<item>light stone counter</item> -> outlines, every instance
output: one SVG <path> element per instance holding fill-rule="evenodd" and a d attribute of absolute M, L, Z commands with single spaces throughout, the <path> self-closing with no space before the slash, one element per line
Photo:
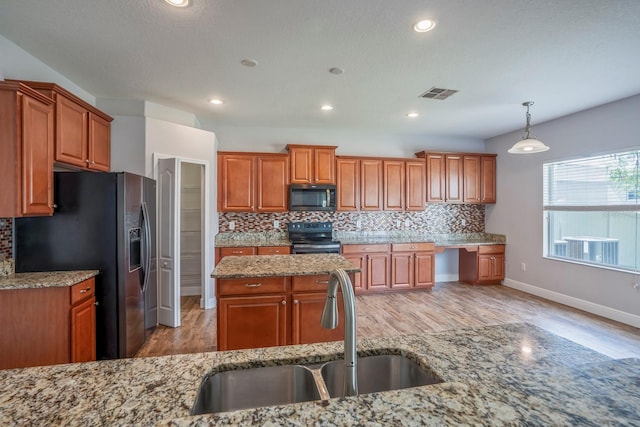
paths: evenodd
<path fill-rule="evenodd" d="M 292 246 L 287 232 L 230 232 L 226 233 L 220 233 L 215 236 L 215 247 L 221 247 L 257 246 L 255 247 L 266 246 Z"/>
<path fill-rule="evenodd" d="M 310 402 L 190 417 L 189 412 L 194 402 L 200 382 L 205 375 L 228 369 L 296 363 L 314 363 L 337 359 L 344 348 L 340 342 L 307 345 L 108 361 L 0 371 L 0 425 L 97 425 L 160 425 L 183 426 L 228 425 L 423 425 L 445 426 L 472 425 L 497 426 L 533 425 L 538 426 L 562 425 L 567 426 L 640 425 L 640 359 L 614 360 L 528 324 L 503 325 L 426 334 L 360 340 L 357 347 L 360 355 L 402 353 L 430 368 L 444 380 L 443 384 L 329 400 L 326 406 Z"/>
<path fill-rule="evenodd" d="M 327 274 L 336 269 L 340 268 L 351 274 L 361 271 L 342 256 L 337 254 L 297 254 L 295 255 L 265 255 L 233 256 L 223 257 L 210 275 L 215 278 L 233 278 L 256 277 L 314 275 L 321 274 Z"/>
<path fill-rule="evenodd" d="M 71 286 L 78 283 L 95 276 L 99 274 L 99 270 L 82 270 L 78 271 L 57 271 L 45 272 L 17 273 L 8 276 L 0 277 L 0 290 L 7 289 L 24 289 L 35 288 L 64 287 Z"/>

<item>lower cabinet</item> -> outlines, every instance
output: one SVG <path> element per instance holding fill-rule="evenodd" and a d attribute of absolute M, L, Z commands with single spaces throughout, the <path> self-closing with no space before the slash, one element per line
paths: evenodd
<path fill-rule="evenodd" d="M 459 275 L 460 281 L 471 284 L 499 284 L 504 279 L 505 251 L 505 245 L 482 245 L 460 250 L 459 255 Z"/>
<path fill-rule="evenodd" d="M 256 247 L 252 246 L 243 246 L 241 247 L 220 247 L 215 249 L 215 264 L 217 265 L 221 258 L 227 256 L 262 255 L 270 255 L 291 254 L 291 246 L 260 246 Z"/>
<path fill-rule="evenodd" d="M 355 275 L 354 289 L 357 293 L 368 292 L 383 291 L 390 288 L 390 254 L 389 256 L 390 245 L 386 244 L 356 245 L 346 244 L 342 246 L 342 255 L 356 266 L 361 269 L 361 273 Z"/>
<path fill-rule="evenodd" d="M 340 293 L 338 311 L 340 317 L 338 328 L 332 330 L 320 327 L 320 321 L 326 298 L 329 275 L 274 277 L 231 279 L 218 279 L 217 284 L 218 311 L 217 315 L 218 335 L 217 350 L 228 350 L 266 347 L 343 340 L 344 317 Z"/>
<path fill-rule="evenodd" d="M 95 360 L 96 352 L 95 280 L 91 278 L 70 287 L 58 287 L 4 290 L 0 290 L 0 324 L 4 325 L 0 330 L 0 346 L 2 353 L 0 359 L 0 369 L 16 368 Z"/>

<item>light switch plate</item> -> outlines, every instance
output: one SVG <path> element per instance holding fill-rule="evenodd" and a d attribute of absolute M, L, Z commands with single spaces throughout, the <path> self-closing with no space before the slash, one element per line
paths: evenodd
<path fill-rule="evenodd" d="M 229 224 L 229 230 L 234 230 L 235 228 L 235 221 L 230 221 Z"/>
<path fill-rule="evenodd" d="M 274 228 L 279 228 L 280 224 L 281 223 L 277 220 L 274 220 L 273 223 Z"/>

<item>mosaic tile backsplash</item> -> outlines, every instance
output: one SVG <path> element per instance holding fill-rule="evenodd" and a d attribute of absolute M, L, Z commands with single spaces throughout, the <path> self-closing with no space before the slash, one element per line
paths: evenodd
<path fill-rule="evenodd" d="M 332 221 L 335 231 L 390 231 L 399 230 L 438 234 L 461 233 L 484 233 L 485 213 L 484 205 L 468 204 L 430 204 L 424 211 L 414 212 L 289 212 L 279 213 L 219 213 L 219 233 L 235 232 L 287 231 L 288 223 L 292 221 Z M 279 221 L 279 227 L 274 229 L 274 221 Z M 233 231 L 230 227 L 232 222 L 234 226 Z"/>
<path fill-rule="evenodd" d="M 12 227 L 13 220 L 10 218 L 0 218 L 0 260 L 8 259 L 9 258 L 13 258 L 12 247 L 13 244 Z"/>

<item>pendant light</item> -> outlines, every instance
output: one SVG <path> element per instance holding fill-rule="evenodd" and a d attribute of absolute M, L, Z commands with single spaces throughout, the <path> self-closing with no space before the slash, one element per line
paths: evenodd
<path fill-rule="evenodd" d="M 529 107 L 535 103 L 531 101 L 528 101 L 521 104 L 527 108 L 525 134 L 521 140 L 513 145 L 513 147 L 508 150 L 509 153 L 516 154 L 525 154 L 542 152 L 549 150 L 549 147 L 539 140 L 530 135 L 531 130 L 530 125 L 531 116 L 529 112 Z"/>

